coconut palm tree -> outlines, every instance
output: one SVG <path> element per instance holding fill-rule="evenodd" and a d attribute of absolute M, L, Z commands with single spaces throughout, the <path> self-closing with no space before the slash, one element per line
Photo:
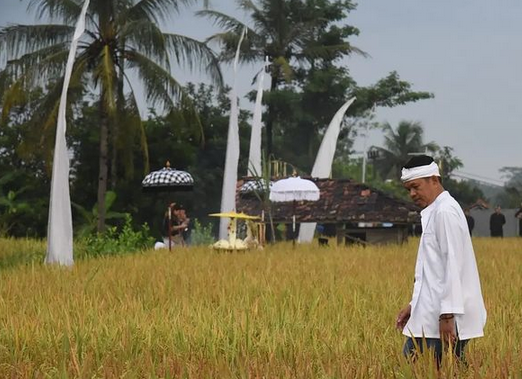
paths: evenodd
<path fill-rule="evenodd" d="M 410 159 L 412 155 L 422 153 L 435 153 L 439 148 L 434 142 L 424 143 L 423 138 L 424 131 L 420 122 L 401 121 L 395 130 L 389 123 L 385 123 L 382 127 L 385 134 L 385 138 L 384 147 L 374 147 L 370 150 L 377 150 L 379 159 L 375 161 L 376 167 L 382 179 L 398 179 L 401 173 L 401 169 L 406 162 Z"/>
<path fill-rule="evenodd" d="M 211 20 L 224 31 L 206 39 L 220 44 L 222 50 L 221 59 L 225 61 L 232 61 L 243 29 L 247 28 L 247 34 L 241 46 L 240 62 L 246 63 L 263 62 L 267 56 L 270 63 L 271 93 L 292 79 L 297 64 L 309 67 L 321 59 L 333 60 L 352 53 L 365 54 L 347 42 L 347 36 L 359 33 L 357 29 L 350 26 L 337 26 L 337 22 L 344 19 L 346 15 L 355 6 L 349 1 L 332 1 L 324 0 L 316 1 L 294 0 L 257 0 L 258 5 L 252 0 L 237 0 L 238 6 L 248 14 L 251 20 L 246 25 L 235 18 L 217 11 L 208 9 L 195 13 Z M 274 108 L 269 100 L 266 121 L 266 147 L 267 157 L 271 157 L 273 141 Z"/>
<path fill-rule="evenodd" d="M 129 148 L 129 144 L 122 142 L 131 135 L 137 135 L 146 161 L 148 157 L 145 135 L 139 115 L 132 78 L 138 78 L 144 87 L 146 100 L 150 103 L 169 112 L 182 102 L 184 110 L 189 100 L 179 82 L 170 74 L 173 64 L 187 66 L 192 69 L 195 65 L 207 72 L 216 83 L 221 84 L 222 78 L 216 56 L 204 43 L 186 36 L 164 33 L 159 27 L 159 22 L 178 12 L 181 7 L 195 4 L 199 0 L 91 0 L 88 8 L 85 33 L 78 46 L 78 51 L 71 78 L 70 91 L 79 90 L 81 94 L 90 93 L 99 99 L 99 127 L 98 230 L 103 231 L 105 223 L 105 195 L 107 190 L 110 165 L 112 181 L 116 180 L 117 155 L 132 157 L 132 154 L 124 154 L 124 150 Z M 42 136 L 40 143 L 49 154 L 50 161 L 57 112 L 69 46 L 74 30 L 74 26 L 82 7 L 83 0 L 32 0 L 29 7 L 36 10 L 40 19 L 53 22 L 45 25 L 14 25 L 0 29 L 0 63 L 3 59 L 7 62 L 0 74 L 0 93 L 5 94 L 1 98 L 4 116 L 12 106 L 24 101 L 25 90 L 39 85 L 47 87 L 47 98 L 37 116 L 38 135 Z M 123 162 L 120 166 L 131 167 L 133 162 Z"/>

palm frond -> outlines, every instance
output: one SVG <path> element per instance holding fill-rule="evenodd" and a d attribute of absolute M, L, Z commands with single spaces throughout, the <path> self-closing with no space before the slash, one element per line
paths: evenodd
<path fill-rule="evenodd" d="M 253 1 L 249 0 L 239 0 L 238 3 L 239 7 L 245 11 L 247 12 L 254 13 L 258 13 L 261 11 L 257 7 Z"/>
<path fill-rule="evenodd" d="M 18 79 L 23 78 L 26 88 L 37 86 L 44 86 L 50 81 L 62 76 L 65 65 L 67 60 L 68 52 L 66 44 L 58 44 L 29 53 L 22 56 L 18 59 L 10 60 L 7 64 L 4 70 L 11 78 Z"/>
<path fill-rule="evenodd" d="M 210 10 L 202 10 L 195 13 L 196 16 L 200 17 L 204 17 L 211 20 L 213 23 L 215 25 L 226 31 L 235 32 L 240 35 L 245 26 L 243 23 L 235 18 L 218 11 Z M 251 32 L 249 29 L 247 34 Z"/>
<path fill-rule="evenodd" d="M 207 42 L 215 42 L 222 46 L 222 51 L 218 58 L 222 61 L 227 62 L 233 61 L 235 57 L 235 53 L 240 39 L 240 34 L 236 34 L 235 32 L 216 33 L 207 39 Z M 239 60 L 242 63 L 248 63 L 258 61 L 264 58 L 264 52 L 259 50 L 257 47 L 262 45 L 257 42 L 256 36 L 247 33 L 241 45 Z"/>
<path fill-rule="evenodd" d="M 7 59 L 16 59 L 22 54 L 28 53 L 62 43 L 70 40 L 74 32 L 74 28 L 69 26 L 61 25 L 12 25 L 4 28 L 0 30 L 0 59 L 3 55 Z"/>
<path fill-rule="evenodd" d="M 166 42 L 162 31 L 153 23 L 147 20 L 128 21 L 120 31 L 120 37 L 125 41 L 128 46 L 133 48 L 150 58 L 153 59 L 164 67 L 168 67 L 169 62 L 166 47 Z"/>
<path fill-rule="evenodd" d="M 143 155 L 144 173 L 146 176 L 150 171 L 148 144 L 144 124 L 141 119 L 141 117 L 139 117 L 140 125 L 139 126 L 139 141 L 141 149 Z M 133 110 L 133 112 L 137 112 L 139 116 L 139 110 L 138 103 L 136 99 L 134 90 L 132 88 L 132 84 L 126 75 L 124 76 L 127 82 L 131 89 L 128 98 L 127 103 L 129 108 Z"/>
<path fill-rule="evenodd" d="M 205 43 L 185 36 L 173 34 L 164 34 L 169 53 L 173 55 L 176 62 L 181 65 L 188 66 L 188 68 L 192 70 L 195 62 L 197 62 L 204 71 L 208 73 L 213 82 L 219 87 L 223 87 L 223 79 L 217 56 L 215 54 Z"/>
<path fill-rule="evenodd" d="M 103 98 L 102 100 L 105 104 L 109 115 L 114 115 L 116 108 L 116 95 L 115 91 L 116 87 L 116 66 L 112 56 L 110 47 L 108 45 L 104 45 L 101 51 L 100 61 L 98 63 L 94 71 L 94 79 L 97 85 L 100 85 Z"/>
<path fill-rule="evenodd" d="M 80 2 L 76 2 L 72 0 L 31 0 L 28 7 L 28 11 L 36 10 L 37 16 L 40 19 L 50 18 L 51 20 L 58 19 L 65 21 L 68 25 L 74 25 L 81 11 L 82 4 Z"/>
<path fill-rule="evenodd" d="M 146 144 L 146 140 L 142 142 L 142 138 L 144 133 L 144 126 L 140 116 L 139 109 L 134 97 L 133 93 L 125 102 L 125 112 L 119 113 L 118 116 L 118 125 L 117 146 L 114 146 L 121 158 L 117 160 L 124 169 L 126 179 L 132 178 L 134 174 L 134 153 L 136 150 L 136 145 L 139 145 L 146 164 L 148 160 L 148 150 Z M 145 142 L 145 147 L 142 143 Z"/>
<path fill-rule="evenodd" d="M 175 108 L 175 104 L 179 102 L 185 95 L 182 87 L 171 75 L 167 70 L 145 56 L 134 50 L 130 50 L 125 52 L 126 61 L 129 68 L 138 70 L 138 74 L 144 85 L 146 90 L 146 99 L 150 104 L 159 102 L 159 105 L 171 110 Z"/>
<path fill-rule="evenodd" d="M 343 44 L 331 45 L 309 45 L 304 48 L 301 53 L 296 54 L 296 58 L 299 60 L 314 59 L 333 59 L 337 57 L 341 59 L 341 54 L 356 54 L 364 57 L 368 57 L 368 54 L 361 50 L 353 46 L 348 43 L 341 43 Z"/>
<path fill-rule="evenodd" d="M 63 70 L 68 52 L 56 50 L 56 53 L 52 54 L 53 50 L 44 49 L 34 53 L 25 55 L 19 60 L 10 61 L 2 73 L 9 77 L 0 87 L 3 93 L 2 102 L 2 121 L 6 120 L 12 108 L 25 103 L 25 94 L 32 88 L 36 86 L 45 86 L 51 80 L 55 80 L 63 74 Z M 49 51 L 50 55 L 45 56 L 45 51 Z M 9 87 L 3 87 L 9 82 Z"/>
<path fill-rule="evenodd" d="M 18 105 L 23 105 L 26 101 L 26 94 L 25 87 L 22 80 L 21 82 L 20 80 L 15 82 L 11 85 L 3 92 L 2 105 L 1 119 L 0 119 L 2 123 L 6 122 L 12 109 Z"/>
<path fill-rule="evenodd" d="M 277 57 L 273 62 L 275 66 L 277 66 L 281 73 L 283 78 L 288 82 L 292 79 L 294 73 L 293 69 L 288 60 L 283 57 Z"/>
<path fill-rule="evenodd" d="M 27 157 L 32 155 L 36 152 L 43 155 L 46 165 L 47 170 L 50 170 L 52 159 L 52 153 L 54 144 L 57 118 L 59 106 L 63 85 L 63 77 L 59 80 L 52 82 L 43 101 L 37 107 L 31 119 L 28 123 L 29 127 L 29 132 L 23 139 L 21 144 L 17 147 L 17 151 L 23 156 Z M 69 94 L 73 93 L 82 87 L 82 80 L 85 74 L 86 66 L 86 61 L 77 60 L 73 68 L 69 88 Z"/>
<path fill-rule="evenodd" d="M 158 23 L 165 20 L 174 13 L 180 13 L 180 6 L 187 6 L 196 3 L 196 0 L 141 0 L 128 10 L 127 14 L 127 18 L 133 20 L 138 20 L 146 18 L 146 19 L 155 23 Z"/>

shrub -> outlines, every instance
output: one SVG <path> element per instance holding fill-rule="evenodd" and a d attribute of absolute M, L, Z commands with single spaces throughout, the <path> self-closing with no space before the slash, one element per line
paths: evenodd
<path fill-rule="evenodd" d="M 200 223 L 198 219 L 194 219 L 194 227 L 191 233 L 191 245 L 208 245 L 214 243 L 214 236 L 212 230 L 212 224 L 210 223 L 205 226 Z"/>
<path fill-rule="evenodd" d="M 88 236 L 84 241 L 83 246 L 78 253 L 80 257 L 94 257 L 106 255 L 120 255 L 144 250 L 152 248 L 155 239 L 150 234 L 150 230 L 147 224 L 143 224 L 140 230 L 134 231 L 132 227 L 132 217 L 127 213 L 124 224 L 120 231 L 115 227 L 109 227 L 105 233 Z"/>

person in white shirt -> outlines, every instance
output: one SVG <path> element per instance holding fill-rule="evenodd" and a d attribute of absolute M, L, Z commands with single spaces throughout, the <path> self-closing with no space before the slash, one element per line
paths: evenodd
<path fill-rule="evenodd" d="M 421 214 L 422 231 L 415 269 L 415 279 L 411 303 L 398 313 L 396 326 L 407 338 L 403 351 L 406 356 L 411 357 L 423 352 L 425 346 L 435 354 L 439 365 L 444 351 L 448 346 L 452 346 L 455 355 L 463 359 L 464 348 L 470 339 L 483 336 L 483 330 L 486 320 L 486 314 L 475 256 L 465 216 L 459 204 L 442 186 L 438 166 L 431 157 L 423 155 L 414 157 L 403 167 L 401 179 L 414 203 L 422 209 Z"/>

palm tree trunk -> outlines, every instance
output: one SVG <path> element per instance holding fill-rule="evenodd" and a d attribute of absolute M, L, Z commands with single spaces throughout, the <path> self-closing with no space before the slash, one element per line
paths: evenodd
<path fill-rule="evenodd" d="M 114 190 L 116 187 L 118 174 L 117 169 L 118 149 L 118 145 L 119 135 L 122 123 L 123 123 L 125 106 L 124 85 L 123 58 L 122 54 L 119 57 L 120 66 L 119 64 L 119 74 L 117 80 L 117 101 L 116 105 L 117 109 L 116 118 L 116 122 L 114 122 L 111 130 L 112 134 L 110 139 L 112 143 L 111 176 L 111 188 Z M 124 45 L 119 48 L 123 51 Z M 123 40 L 121 44 L 123 45 Z"/>
<path fill-rule="evenodd" d="M 100 102 L 100 113 L 101 117 L 100 124 L 100 143 L 99 166 L 98 199 L 98 220 L 97 229 L 98 233 L 103 233 L 105 229 L 106 208 L 105 199 L 107 190 L 108 172 L 108 115 L 103 102 L 103 95 Z"/>

